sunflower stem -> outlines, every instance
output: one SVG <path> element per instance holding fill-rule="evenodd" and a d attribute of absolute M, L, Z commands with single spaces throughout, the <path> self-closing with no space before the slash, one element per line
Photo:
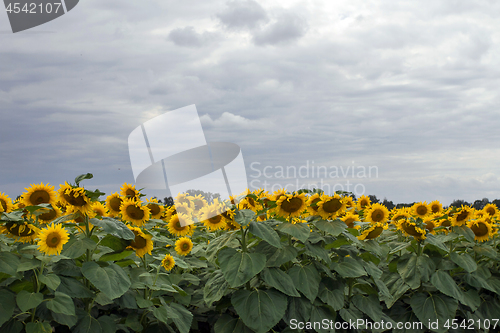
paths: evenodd
<path fill-rule="evenodd" d="M 246 239 L 246 232 L 243 228 L 243 226 L 240 226 L 241 233 L 242 235 L 242 239 L 241 243 L 242 247 L 242 252 L 247 252 Z"/>

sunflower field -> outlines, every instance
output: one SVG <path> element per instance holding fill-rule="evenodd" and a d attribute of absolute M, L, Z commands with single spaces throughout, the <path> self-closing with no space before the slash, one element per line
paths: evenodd
<path fill-rule="evenodd" d="M 496 332 L 500 331 L 499 209 L 491 203 L 479 211 L 467 206 L 444 209 L 439 201 L 417 203 L 408 208 L 390 210 L 364 196 L 355 201 L 346 193 L 327 195 L 320 191 L 302 190 L 290 193 L 281 190 L 271 193 L 261 190 L 243 193 L 227 203 L 218 201 L 208 202 L 201 196 L 179 195 L 176 206 L 166 206 L 154 199 L 142 200 L 146 196 L 133 186 L 125 183 L 118 192 L 108 195 L 87 189 L 79 184 L 93 175 L 85 174 L 76 178 L 74 182 L 61 184 L 57 190 L 49 184 L 32 184 L 16 201 L 0 192 L 0 332 L 93 332 L 221 332 Z"/>

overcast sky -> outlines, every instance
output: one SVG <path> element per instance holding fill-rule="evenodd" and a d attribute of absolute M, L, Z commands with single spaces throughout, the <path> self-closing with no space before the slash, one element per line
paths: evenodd
<path fill-rule="evenodd" d="M 158 115 L 192 104 L 196 105 L 208 141 L 225 141 L 239 144 L 245 161 L 249 183 L 259 185 L 296 184 L 314 185 L 322 180 L 312 176 L 312 169 L 324 165 L 329 171 L 322 183 L 358 186 L 356 191 L 399 202 L 441 200 L 446 206 L 454 199 L 500 198 L 500 100 L 498 91 L 500 86 L 500 2 L 488 0 L 422 1 L 347 0 L 335 1 L 178 1 L 84 0 L 68 14 L 39 27 L 12 34 L 5 11 L 0 14 L 0 190 L 14 198 L 32 183 L 48 182 L 56 187 L 82 173 L 91 172 L 95 177 L 83 185 L 111 194 L 125 182 L 134 183 L 127 144 L 128 136 L 137 126 Z M 280 168 L 301 168 L 303 175 L 279 174 Z M 367 177 L 357 177 L 364 167 Z M 339 176 L 330 174 L 337 167 Z"/>

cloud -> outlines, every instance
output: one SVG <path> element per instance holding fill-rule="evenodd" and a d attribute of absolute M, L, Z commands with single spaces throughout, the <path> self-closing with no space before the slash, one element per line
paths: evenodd
<path fill-rule="evenodd" d="M 197 33 L 192 25 L 187 27 L 174 29 L 169 33 L 168 38 L 170 40 L 175 44 L 179 46 L 199 48 L 211 43 L 217 38 L 217 34 L 212 32 Z"/>
<path fill-rule="evenodd" d="M 274 45 L 294 41 L 304 36 L 307 30 L 307 25 L 304 19 L 292 12 L 285 12 L 278 16 L 275 22 L 265 27 L 260 31 L 253 33 L 253 42 L 257 45 Z"/>
<path fill-rule="evenodd" d="M 253 120 L 245 118 L 245 117 L 228 112 L 224 112 L 218 119 L 212 119 L 207 113 L 200 117 L 203 126 L 217 128 L 218 130 L 223 129 L 228 129 L 234 131 L 235 128 L 244 129 L 254 129 L 258 128 L 262 129 L 268 126 L 264 120 Z"/>
<path fill-rule="evenodd" d="M 266 12 L 262 6 L 257 2 L 253 0 L 248 0 L 244 1 L 229 1 L 225 4 L 227 8 L 223 11 L 215 15 L 225 27 L 229 29 L 254 29 L 260 24 L 268 21 L 268 17 Z"/>

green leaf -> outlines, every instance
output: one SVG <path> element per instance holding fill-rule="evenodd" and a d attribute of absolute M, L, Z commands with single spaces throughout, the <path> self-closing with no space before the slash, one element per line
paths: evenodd
<path fill-rule="evenodd" d="M 267 268 L 262 271 L 261 276 L 264 282 L 270 286 L 276 289 L 289 296 L 300 297 L 300 295 L 296 289 L 293 281 L 290 276 L 278 268 Z"/>
<path fill-rule="evenodd" d="M 93 292 L 82 284 L 79 280 L 69 277 L 59 276 L 60 282 L 59 286 L 57 287 L 57 291 L 61 292 L 68 295 L 72 297 L 83 298 L 91 298 L 94 296 Z"/>
<path fill-rule="evenodd" d="M 115 321 L 109 316 L 105 315 L 98 318 L 97 319 L 102 329 L 102 332 L 105 333 L 112 333 L 116 332 L 117 329 Z"/>
<path fill-rule="evenodd" d="M 264 240 L 270 244 L 277 248 L 282 248 L 282 246 L 280 238 L 276 231 L 265 223 L 255 222 L 251 222 L 249 226 L 249 232 L 258 237 Z"/>
<path fill-rule="evenodd" d="M 179 304 L 172 302 L 167 308 L 169 317 L 173 320 L 175 324 L 181 333 L 189 333 L 193 317 L 193 314 L 189 311 L 183 306 Z"/>
<path fill-rule="evenodd" d="M 475 239 L 475 235 L 473 231 L 469 228 L 467 226 L 463 225 L 464 226 L 458 226 L 452 227 L 452 230 L 465 237 L 469 242 L 474 243 Z"/>
<path fill-rule="evenodd" d="M 311 263 L 310 265 L 304 266 L 295 265 L 288 271 L 288 275 L 291 277 L 296 289 L 303 293 L 312 303 L 318 294 L 319 286 L 321 278 L 319 273 Z"/>
<path fill-rule="evenodd" d="M 92 284 L 111 299 L 117 298 L 121 296 L 127 291 L 131 284 L 129 277 L 121 267 L 112 263 L 105 267 L 100 267 L 96 262 L 85 262 L 82 266 L 82 273 Z"/>
<path fill-rule="evenodd" d="M 407 253 L 400 258 L 397 263 L 397 269 L 401 277 L 405 283 L 409 285 L 411 289 L 415 289 L 419 287 L 421 283 L 421 274 L 417 267 L 417 255 L 414 253 Z"/>
<path fill-rule="evenodd" d="M 228 315 L 224 314 L 216 322 L 214 327 L 214 331 L 220 333 L 253 333 L 254 331 L 245 326 L 242 320 L 238 318 L 234 318 Z"/>
<path fill-rule="evenodd" d="M 21 311 L 25 312 L 30 309 L 37 307 L 43 300 L 43 294 L 39 293 L 30 293 L 24 290 L 23 290 L 18 293 L 16 298 L 16 302 Z"/>
<path fill-rule="evenodd" d="M 351 300 L 356 307 L 361 311 L 366 314 L 375 322 L 380 322 L 383 314 L 381 305 L 377 295 L 370 295 L 366 296 L 357 294 Z"/>
<path fill-rule="evenodd" d="M 313 306 L 309 300 L 304 297 L 296 298 L 298 297 L 288 297 L 288 307 L 283 319 L 289 326 L 291 324 L 291 320 L 294 319 L 300 322 L 307 322 L 310 318 L 312 307 Z"/>
<path fill-rule="evenodd" d="M 311 313 L 311 323 L 321 323 L 320 327 L 314 326 L 315 331 L 321 333 L 328 333 L 333 332 L 329 329 L 325 328 L 324 324 L 327 324 L 329 328 L 334 326 L 330 324 L 335 322 L 336 316 L 335 312 L 333 312 L 328 308 L 324 306 L 313 306 Z"/>
<path fill-rule="evenodd" d="M 206 251 L 207 255 L 207 260 L 211 262 L 215 259 L 219 250 L 225 247 L 237 247 L 239 244 L 236 238 L 237 232 L 225 232 L 220 236 L 210 241 Z"/>
<path fill-rule="evenodd" d="M 102 331 L 102 328 L 98 320 L 97 320 L 90 315 L 86 313 L 79 321 L 77 325 L 73 330 L 72 332 L 75 333 L 108 333 Z"/>
<path fill-rule="evenodd" d="M 431 279 L 431 283 L 441 292 L 446 295 L 451 297 L 472 308 L 475 307 L 477 308 L 479 305 L 476 300 L 473 296 L 473 294 L 469 294 L 466 296 L 464 292 L 459 288 L 452 277 L 448 273 L 444 271 L 438 270 L 432 275 Z"/>
<path fill-rule="evenodd" d="M 153 306 L 153 302 L 149 300 L 144 299 L 141 295 L 137 295 L 135 296 L 137 305 L 140 308 L 149 308 L 147 307 Z"/>
<path fill-rule="evenodd" d="M 75 315 L 75 309 L 73 301 L 71 297 L 63 293 L 57 291 L 55 292 L 55 296 L 54 298 L 47 301 L 46 305 L 48 309 L 54 312 L 69 315 Z"/>
<path fill-rule="evenodd" d="M 346 224 L 342 221 L 338 220 L 334 220 L 330 222 L 324 220 L 320 220 L 314 223 L 314 225 L 319 229 L 334 236 L 335 237 L 339 236 L 346 228 Z"/>
<path fill-rule="evenodd" d="M 349 322 L 355 322 L 359 319 L 363 319 L 363 314 L 351 303 L 349 307 L 350 308 L 342 308 L 339 312 L 340 315 L 343 320 Z"/>
<path fill-rule="evenodd" d="M 57 275 L 53 274 L 49 274 L 45 275 L 40 275 L 38 278 L 40 282 L 48 286 L 50 289 L 55 290 L 57 289 L 61 282 L 60 278 Z"/>
<path fill-rule="evenodd" d="M 310 231 L 310 227 L 305 223 L 299 223 L 295 224 L 289 223 L 281 223 L 276 229 L 280 231 L 298 239 L 303 242 L 305 242 L 309 236 L 311 232 Z"/>
<path fill-rule="evenodd" d="M 122 252 L 105 254 L 99 258 L 99 261 L 118 261 L 126 258 L 135 252 L 131 250 L 127 250 Z"/>
<path fill-rule="evenodd" d="M 17 269 L 18 272 L 22 272 L 34 269 L 40 267 L 41 262 L 35 259 L 28 259 L 23 257 L 22 259 L 21 257 L 21 261 L 17 268 Z"/>
<path fill-rule="evenodd" d="M 41 322 L 33 323 L 35 322 L 30 322 L 26 324 L 26 333 L 52 333 L 52 328 L 49 322 Z"/>
<path fill-rule="evenodd" d="M 474 246 L 473 249 L 475 252 L 481 255 L 488 257 L 492 259 L 496 259 L 497 257 L 497 253 L 492 247 L 485 245 L 481 245 L 477 246 Z"/>
<path fill-rule="evenodd" d="M 86 179 L 91 179 L 93 178 L 93 174 L 89 173 L 85 173 L 87 174 L 82 174 L 76 177 L 75 179 L 75 183 L 78 188 L 80 182 Z"/>
<path fill-rule="evenodd" d="M 96 247 L 96 243 L 92 240 L 88 238 L 78 239 L 72 238 L 69 242 L 64 245 L 63 250 L 61 254 L 72 259 L 77 258 L 83 255 L 88 250 L 92 250 Z"/>
<path fill-rule="evenodd" d="M 332 307 L 335 311 L 339 311 L 340 309 L 344 307 L 344 283 L 336 281 L 330 278 L 325 277 L 321 280 L 319 288 L 318 297 L 325 303 Z"/>
<path fill-rule="evenodd" d="M 59 261 L 52 266 L 52 271 L 58 275 L 77 277 L 82 276 L 80 267 L 76 266 L 74 260 L 68 260 L 64 259 Z"/>
<path fill-rule="evenodd" d="M 430 329 L 429 324 L 438 321 L 439 325 L 438 330 L 432 328 L 433 331 L 442 332 L 446 332 L 449 330 L 443 326 L 446 320 L 455 318 L 456 311 L 459 303 L 454 299 L 444 295 L 435 293 L 436 294 L 422 293 L 415 293 L 410 299 L 410 304 L 413 311 L 417 317 L 426 327 Z"/>
<path fill-rule="evenodd" d="M 450 259 L 456 264 L 461 267 L 466 271 L 469 273 L 471 273 L 476 270 L 477 270 L 477 265 L 475 260 L 468 254 L 467 253 L 459 254 L 455 252 L 451 252 Z"/>
<path fill-rule="evenodd" d="M 20 263 L 20 259 L 15 254 L 8 252 L 4 251 L 0 252 L 0 272 L 8 274 L 14 277 L 17 273 L 17 267 L 18 267 Z"/>
<path fill-rule="evenodd" d="M 421 275 L 422 281 L 427 282 L 428 282 L 430 277 L 434 272 L 436 270 L 436 266 L 433 260 L 426 255 L 423 254 L 417 257 L 417 268 Z"/>
<path fill-rule="evenodd" d="M 100 219 L 93 218 L 89 220 L 90 223 L 103 229 L 106 233 L 114 235 L 125 240 L 134 240 L 135 236 L 133 232 L 122 222 L 116 219 L 108 217 L 102 217 L 102 220 Z"/>
<path fill-rule="evenodd" d="M 129 243 L 130 242 L 110 234 L 109 234 L 104 237 L 104 238 L 100 240 L 100 245 L 108 247 L 116 252 L 123 252 L 127 247 Z"/>
<path fill-rule="evenodd" d="M 10 320 L 14 312 L 16 303 L 14 294 L 10 292 L 5 289 L 0 289 L 0 326 L 2 325 L 9 320 Z"/>
<path fill-rule="evenodd" d="M 285 313 L 287 306 L 287 297 L 283 294 L 273 289 L 264 290 L 255 289 L 251 291 L 247 290 L 239 290 L 234 293 L 231 298 L 231 302 L 237 313 L 242 319 L 244 324 L 258 333 L 262 333 L 267 332 L 278 323 Z"/>
<path fill-rule="evenodd" d="M 65 325 L 69 328 L 73 327 L 77 322 L 78 321 L 78 317 L 76 315 L 72 316 L 54 312 L 51 311 L 51 314 L 54 320 L 59 323 L 63 325 Z"/>
<path fill-rule="evenodd" d="M 253 210 L 243 209 L 245 210 L 240 210 L 236 211 L 236 213 L 234 217 L 235 222 L 236 222 L 242 226 L 245 226 L 250 223 L 255 216 L 255 212 L 251 211 Z"/>
<path fill-rule="evenodd" d="M 271 255 L 267 261 L 266 266 L 269 267 L 279 267 L 285 263 L 290 261 L 297 257 L 298 251 L 292 246 L 284 246 L 283 248 L 275 250 L 275 252 Z"/>
<path fill-rule="evenodd" d="M 311 244 L 308 240 L 306 243 L 305 241 L 306 250 L 306 254 L 316 257 L 323 260 L 324 262 L 328 264 L 331 262 L 328 251 L 324 249 L 321 243 L 315 244 Z"/>
<path fill-rule="evenodd" d="M 429 244 L 431 244 L 446 252 L 447 253 L 449 252 L 449 248 L 442 242 L 440 238 L 432 234 L 428 233 L 424 242 L 424 243 Z"/>
<path fill-rule="evenodd" d="M 356 260 L 351 257 L 346 257 L 343 262 L 337 263 L 332 263 L 332 268 L 340 275 L 345 278 L 353 278 L 362 276 L 366 276 L 367 274 L 363 266 L 360 262 Z"/>
<path fill-rule="evenodd" d="M 225 248 L 219 251 L 218 259 L 221 270 L 226 280 L 233 288 L 240 286 L 248 281 L 261 271 L 265 267 L 266 261 L 266 257 L 264 254 L 256 253 L 246 253 L 238 252 L 232 248 Z"/>
<path fill-rule="evenodd" d="M 208 280 L 203 290 L 204 295 L 203 295 L 205 303 L 210 307 L 212 303 L 220 300 L 224 295 L 229 287 L 228 283 L 225 279 L 223 274 L 220 270 L 216 270 Z"/>

